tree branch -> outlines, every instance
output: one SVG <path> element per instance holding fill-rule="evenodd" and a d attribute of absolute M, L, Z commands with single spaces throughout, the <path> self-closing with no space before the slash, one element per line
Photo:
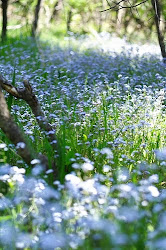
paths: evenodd
<path fill-rule="evenodd" d="M 1 85 L 0 86 L 0 127 L 2 130 L 10 140 L 16 147 L 18 153 L 23 159 L 27 164 L 30 164 L 33 159 L 36 158 L 36 154 L 28 147 L 24 137 L 23 136 L 22 132 L 15 122 L 14 121 L 10 114 L 5 98 L 2 92 Z"/>
<path fill-rule="evenodd" d="M 39 102 L 37 98 L 33 92 L 32 88 L 28 81 L 26 80 L 23 81 L 24 87 L 25 88 L 17 88 L 15 87 L 7 81 L 4 77 L 0 76 L 0 84 L 2 88 L 10 94 L 19 99 L 22 99 L 27 102 L 27 103 L 30 107 L 39 125 L 42 130 L 47 132 L 47 136 L 50 142 L 55 142 L 57 141 L 55 133 L 55 131 L 52 127 L 48 122 L 42 110 Z M 55 144 L 57 143 L 51 143 L 52 147 L 57 150 L 57 146 Z"/>
<path fill-rule="evenodd" d="M 145 0 L 141 2 L 134 5 L 126 6 L 121 6 L 120 3 L 125 2 L 126 2 L 126 0 L 123 0 L 119 1 L 119 2 L 112 6 L 110 6 L 110 8 L 100 11 L 103 12 L 110 10 L 114 10 L 117 11 L 123 9 L 129 9 L 138 7 L 138 6 L 143 4 L 144 3 L 148 1 L 149 0 Z M 115 8 L 118 6 L 119 6 L 119 8 Z"/>

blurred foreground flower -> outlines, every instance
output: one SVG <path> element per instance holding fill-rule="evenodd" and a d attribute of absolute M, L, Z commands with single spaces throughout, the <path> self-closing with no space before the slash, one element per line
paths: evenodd
<path fill-rule="evenodd" d="M 164 148 L 160 150 L 155 150 L 156 158 L 161 161 L 165 161 L 166 159 L 166 148 Z"/>

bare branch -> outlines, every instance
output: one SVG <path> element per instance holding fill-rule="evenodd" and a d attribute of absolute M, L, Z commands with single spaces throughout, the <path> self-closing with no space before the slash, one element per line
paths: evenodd
<path fill-rule="evenodd" d="M 24 87 L 25 88 L 17 88 L 15 87 L 7 81 L 4 77 L 0 76 L 0 84 L 2 88 L 10 94 L 19 99 L 22 99 L 27 102 L 27 103 L 30 107 L 41 129 L 47 132 L 47 136 L 48 136 L 50 142 L 54 141 L 58 141 L 56 139 L 55 132 L 51 125 L 48 123 L 47 119 L 44 114 L 42 110 L 39 102 L 37 98 L 33 92 L 32 88 L 28 81 L 26 80 L 23 81 Z M 55 150 L 55 144 L 53 142 L 52 146 L 54 147 Z"/>
<path fill-rule="evenodd" d="M 127 9 L 135 8 L 139 6 L 148 1 L 149 0 L 145 0 L 137 4 L 129 6 L 123 6 L 120 8 L 119 9 L 119 10 L 125 8 L 125 9 L 129 8 Z"/>
<path fill-rule="evenodd" d="M 139 6 L 148 1 L 149 0 L 145 0 L 139 3 L 133 5 L 127 6 L 122 6 L 119 4 L 125 1 L 126 3 L 126 0 L 122 0 L 120 1 L 114 5 L 107 9 L 100 11 L 103 12 L 110 10 L 114 10 L 117 11 L 123 9 L 130 9 L 135 8 Z"/>
<path fill-rule="evenodd" d="M 0 75 L 0 84 L 2 88 L 10 94 L 14 96 L 15 97 L 20 98 L 19 94 L 16 88 L 10 84 L 7 80 Z"/>
<path fill-rule="evenodd" d="M 116 5 L 112 6 L 109 4 L 110 8 L 113 9 L 120 5 L 122 3 L 128 1 L 126 0 L 121 0 L 118 2 L 114 4 Z M 107 3 L 108 3 L 108 2 L 107 1 Z"/>

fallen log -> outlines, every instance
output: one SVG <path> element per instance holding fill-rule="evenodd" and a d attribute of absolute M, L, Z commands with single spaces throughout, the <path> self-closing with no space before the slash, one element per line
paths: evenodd
<path fill-rule="evenodd" d="M 27 80 L 23 80 L 24 88 L 19 88 L 15 87 L 11 84 L 3 77 L 0 74 L 0 127 L 6 135 L 16 147 L 18 153 L 28 165 L 31 163 L 32 159 L 36 158 L 40 159 L 42 163 L 48 167 L 48 160 L 46 156 L 40 155 L 34 152 L 36 151 L 30 149 L 27 142 L 26 143 L 25 137 L 20 129 L 13 119 L 8 108 L 5 98 L 3 94 L 2 89 L 6 91 L 11 95 L 19 99 L 23 99 L 30 107 L 37 121 L 39 126 L 43 131 L 47 132 L 46 134 L 51 145 L 56 152 L 60 151 L 59 150 L 55 133 L 55 131 L 49 123 L 42 110 L 39 102 L 36 96 L 33 91 L 31 86 Z M 55 168 L 55 162 L 54 165 Z"/>

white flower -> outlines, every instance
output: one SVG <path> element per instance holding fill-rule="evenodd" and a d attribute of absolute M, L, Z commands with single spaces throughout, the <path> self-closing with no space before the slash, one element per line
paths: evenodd
<path fill-rule="evenodd" d="M 94 168 L 94 167 L 91 163 L 87 162 L 88 163 L 83 163 L 81 167 L 84 172 L 92 171 Z"/>
<path fill-rule="evenodd" d="M 159 193 L 158 189 L 154 186 L 149 186 L 148 189 L 153 197 L 158 197 L 160 193 Z"/>
<path fill-rule="evenodd" d="M 109 165 L 104 165 L 103 168 L 103 172 L 107 173 L 108 172 L 112 169 L 111 168 Z"/>
<path fill-rule="evenodd" d="M 39 164 L 40 164 L 40 160 L 38 159 L 33 159 L 31 162 L 32 165 Z"/>
<path fill-rule="evenodd" d="M 1 143 L 0 145 L 0 149 L 4 149 L 7 145 L 5 143 Z"/>
<path fill-rule="evenodd" d="M 127 169 L 123 169 L 123 168 L 118 171 L 118 176 L 117 177 L 118 181 L 123 182 L 127 181 L 129 178 L 129 171 Z"/>
<path fill-rule="evenodd" d="M 106 154 L 108 159 L 113 159 L 113 154 L 111 150 L 112 149 L 105 147 L 107 148 L 103 148 L 100 152 L 102 153 L 100 154 Z"/>
<path fill-rule="evenodd" d="M 17 142 L 16 148 L 19 149 L 24 149 L 26 146 L 24 142 L 19 142 L 18 144 Z"/>
<path fill-rule="evenodd" d="M 95 180 L 94 179 L 91 179 L 87 180 L 83 182 L 80 183 L 79 188 L 80 188 L 85 192 L 89 193 L 93 195 L 97 195 L 97 191 L 95 185 Z"/>
<path fill-rule="evenodd" d="M 81 181 L 82 180 L 78 177 L 72 174 L 68 174 L 65 176 L 65 180 L 68 182 L 69 182 L 74 185 L 78 185 Z"/>

